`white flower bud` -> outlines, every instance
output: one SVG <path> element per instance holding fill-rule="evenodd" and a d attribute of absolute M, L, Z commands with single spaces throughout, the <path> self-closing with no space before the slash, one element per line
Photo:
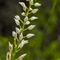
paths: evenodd
<path fill-rule="evenodd" d="M 20 19 L 19 15 L 16 15 L 15 18 L 16 20 L 20 20 Z"/>
<path fill-rule="evenodd" d="M 12 51 L 13 51 L 13 46 L 9 41 L 9 50 Z"/>
<path fill-rule="evenodd" d="M 23 16 L 25 16 L 25 13 L 23 12 L 20 14 Z"/>
<path fill-rule="evenodd" d="M 33 16 L 29 19 L 33 20 L 38 19 L 38 17 Z"/>
<path fill-rule="evenodd" d="M 30 0 L 25 0 L 28 1 Z"/>
<path fill-rule="evenodd" d="M 28 21 L 28 17 L 26 16 L 24 19 L 25 22 Z"/>
<path fill-rule="evenodd" d="M 15 41 L 17 38 L 17 34 L 14 30 L 12 33 L 12 35 L 14 38 Z"/>
<path fill-rule="evenodd" d="M 32 11 L 32 8 L 30 8 L 30 11 Z"/>
<path fill-rule="evenodd" d="M 33 37 L 35 35 L 33 34 L 29 33 L 31 34 L 27 34 L 26 37 L 29 38 Z"/>
<path fill-rule="evenodd" d="M 21 55 L 18 59 L 19 60 L 23 60 L 23 58 L 27 55 L 25 54 Z"/>
<path fill-rule="evenodd" d="M 27 28 L 30 30 L 32 30 L 35 26 L 36 25 L 31 25 Z"/>
<path fill-rule="evenodd" d="M 14 19 L 16 24 L 16 25 L 20 25 L 20 22 L 16 19 Z"/>
<path fill-rule="evenodd" d="M 42 5 L 38 3 L 37 3 L 36 3 L 33 5 L 37 7 Z"/>
<path fill-rule="evenodd" d="M 19 36 L 19 40 L 22 40 L 23 38 L 23 34 L 22 32 Z"/>
<path fill-rule="evenodd" d="M 33 5 L 33 0 L 30 0 L 30 5 Z"/>
<path fill-rule="evenodd" d="M 22 48 L 24 45 L 28 43 L 28 40 L 22 40 L 18 47 L 18 48 Z"/>
<path fill-rule="evenodd" d="M 6 60 L 10 60 L 11 58 L 11 54 L 12 53 L 8 52 L 7 51 Z"/>
<path fill-rule="evenodd" d="M 26 25 L 29 25 L 30 23 L 30 21 L 26 21 Z"/>
<path fill-rule="evenodd" d="M 34 9 L 33 8 L 32 13 L 36 13 L 38 10 L 39 9 Z"/>
<path fill-rule="evenodd" d="M 23 8 L 23 9 L 25 12 L 27 8 L 24 2 L 19 2 L 19 3 Z"/>
<path fill-rule="evenodd" d="M 16 33 L 20 34 L 18 33 L 20 33 L 20 29 L 16 27 Z"/>

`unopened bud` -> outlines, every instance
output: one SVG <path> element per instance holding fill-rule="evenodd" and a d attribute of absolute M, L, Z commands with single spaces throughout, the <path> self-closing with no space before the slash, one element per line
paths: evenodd
<path fill-rule="evenodd" d="M 15 18 L 16 20 L 20 20 L 20 19 L 19 15 L 16 15 Z"/>
<path fill-rule="evenodd" d="M 25 12 L 27 8 L 24 2 L 19 2 L 19 3 L 23 8 L 23 9 Z"/>
<path fill-rule="evenodd" d="M 28 40 L 22 40 L 18 47 L 18 48 L 22 48 L 24 45 L 28 43 Z"/>
<path fill-rule="evenodd" d="M 33 5 L 37 7 L 40 6 L 42 5 L 39 3 L 36 3 Z"/>
<path fill-rule="evenodd" d="M 33 0 L 30 0 L 30 5 L 33 5 Z"/>
<path fill-rule="evenodd" d="M 23 16 L 25 16 L 25 13 L 23 12 L 20 14 Z"/>
<path fill-rule="evenodd" d="M 15 41 L 17 38 L 17 34 L 14 30 L 12 33 L 12 35 L 14 38 Z"/>
<path fill-rule="evenodd" d="M 13 46 L 9 41 L 9 50 L 12 51 L 13 51 Z"/>
<path fill-rule="evenodd" d="M 36 25 L 31 25 L 27 28 L 30 30 L 32 30 L 35 26 Z"/>
<path fill-rule="evenodd" d="M 34 9 L 33 8 L 32 13 L 36 13 L 38 10 L 39 9 Z"/>
<path fill-rule="evenodd" d="M 23 34 L 22 32 L 19 36 L 19 40 L 22 40 L 23 38 Z"/>
<path fill-rule="evenodd" d="M 30 21 L 26 21 L 26 25 L 29 25 L 30 23 Z"/>
<path fill-rule="evenodd" d="M 14 19 L 16 24 L 16 25 L 20 25 L 20 22 L 16 19 Z"/>
<path fill-rule="evenodd" d="M 18 33 L 20 33 L 20 29 L 16 27 L 16 33 L 20 34 Z"/>
<path fill-rule="evenodd" d="M 24 19 L 25 22 L 28 21 L 28 17 L 26 16 Z"/>
<path fill-rule="evenodd" d="M 29 19 L 33 20 L 38 19 L 38 17 L 33 16 Z"/>
<path fill-rule="evenodd" d="M 33 34 L 29 33 L 31 34 L 27 34 L 26 37 L 29 38 L 33 37 L 35 35 Z"/>
<path fill-rule="evenodd" d="M 7 51 L 6 60 L 10 60 L 11 58 L 11 54 L 12 53 L 8 52 Z"/>
<path fill-rule="evenodd" d="M 23 58 L 27 55 L 25 54 L 21 55 L 18 59 L 19 60 L 23 60 Z"/>

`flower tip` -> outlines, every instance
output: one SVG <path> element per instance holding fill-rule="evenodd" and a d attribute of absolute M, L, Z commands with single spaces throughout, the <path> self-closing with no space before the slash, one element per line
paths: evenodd
<path fill-rule="evenodd" d="M 29 19 L 33 20 L 38 19 L 38 17 L 33 16 Z"/>
<path fill-rule="evenodd" d="M 16 20 L 20 20 L 20 19 L 19 15 L 16 15 L 14 16 Z"/>
<path fill-rule="evenodd" d="M 36 35 L 33 34 L 27 34 L 26 37 L 28 38 L 30 38 Z"/>
<path fill-rule="evenodd" d="M 37 9 L 33 9 L 32 12 L 33 14 L 37 12 L 39 10 Z"/>
<path fill-rule="evenodd" d="M 29 25 L 30 23 L 30 21 L 26 21 L 26 25 Z"/>
<path fill-rule="evenodd" d="M 20 33 L 20 29 L 16 27 L 16 33 L 20 34 L 18 33 Z"/>
<path fill-rule="evenodd" d="M 31 25 L 27 28 L 30 30 L 32 30 L 35 26 L 36 25 Z"/>
<path fill-rule="evenodd" d="M 24 54 L 22 55 L 18 58 L 18 60 L 22 60 L 27 54 Z"/>
<path fill-rule="evenodd" d="M 40 6 L 42 5 L 39 3 L 36 3 L 33 5 L 37 7 Z"/>

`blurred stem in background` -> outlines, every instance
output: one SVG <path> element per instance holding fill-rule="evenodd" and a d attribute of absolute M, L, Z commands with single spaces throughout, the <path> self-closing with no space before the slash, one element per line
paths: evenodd
<path fill-rule="evenodd" d="M 54 10 L 56 6 L 58 0 L 55 0 L 53 3 L 51 11 L 47 22 L 46 21 L 46 25 L 44 27 L 44 31 L 43 31 L 44 33 L 49 23 L 53 16 L 54 12 Z"/>

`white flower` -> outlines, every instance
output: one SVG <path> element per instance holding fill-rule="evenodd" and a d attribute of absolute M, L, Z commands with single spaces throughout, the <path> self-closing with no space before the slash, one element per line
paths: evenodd
<path fill-rule="evenodd" d="M 33 0 L 30 0 L 30 5 L 33 5 Z"/>
<path fill-rule="evenodd" d="M 25 22 L 28 21 L 28 17 L 26 16 L 24 19 Z"/>
<path fill-rule="evenodd" d="M 20 19 L 19 15 L 16 15 L 15 18 L 16 20 L 20 20 Z"/>
<path fill-rule="evenodd" d="M 17 34 L 14 30 L 12 33 L 12 35 L 14 38 L 15 41 L 17 38 Z"/>
<path fill-rule="evenodd" d="M 19 3 L 23 8 L 23 9 L 25 12 L 27 8 L 24 2 L 19 2 Z"/>
<path fill-rule="evenodd" d="M 11 54 L 12 53 L 8 52 L 7 51 L 6 60 L 10 60 L 11 58 Z"/>
<path fill-rule="evenodd" d="M 36 2 L 34 5 L 34 6 L 39 7 L 37 6 L 41 6 L 41 4 Z"/>
<path fill-rule="evenodd" d="M 20 29 L 16 27 L 16 33 L 20 34 L 18 33 L 20 33 Z"/>
<path fill-rule="evenodd" d="M 33 34 L 29 33 L 31 34 L 27 34 L 26 37 L 29 38 L 33 37 L 35 35 Z"/>
<path fill-rule="evenodd" d="M 39 9 L 34 9 L 33 8 L 32 13 L 36 13 L 38 10 Z"/>
<path fill-rule="evenodd" d="M 12 51 L 13 51 L 13 46 L 9 41 L 9 50 Z"/>
<path fill-rule="evenodd" d="M 20 22 L 16 19 L 14 19 L 16 24 L 16 25 L 20 25 Z"/>
<path fill-rule="evenodd" d="M 25 16 L 25 12 L 22 12 L 21 15 L 24 16 Z"/>
<path fill-rule="evenodd" d="M 22 40 L 18 47 L 18 48 L 22 48 L 24 45 L 28 43 L 28 40 Z"/>
<path fill-rule="evenodd" d="M 19 36 L 19 40 L 22 40 L 23 38 L 23 34 L 22 32 Z"/>
<path fill-rule="evenodd" d="M 29 19 L 33 20 L 38 19 L 38 17 L 33 16 Z"/>
<path fill-rule="evenodd" d="M 30 23 L 30 21 L 26 21 L 26 25 L 29 25 Z"/>
<path fill-rule="evenodd" d="M 35 26 L 36 25 L 31 25 L 27 28 L 30 30 L 32 30 Z"/>
<path fill-rule="evenodd" d="M 21 55 L 18 59 L 19 60 L 23 60 L 23 58 L 27 55 L 25 54 Z"/>

